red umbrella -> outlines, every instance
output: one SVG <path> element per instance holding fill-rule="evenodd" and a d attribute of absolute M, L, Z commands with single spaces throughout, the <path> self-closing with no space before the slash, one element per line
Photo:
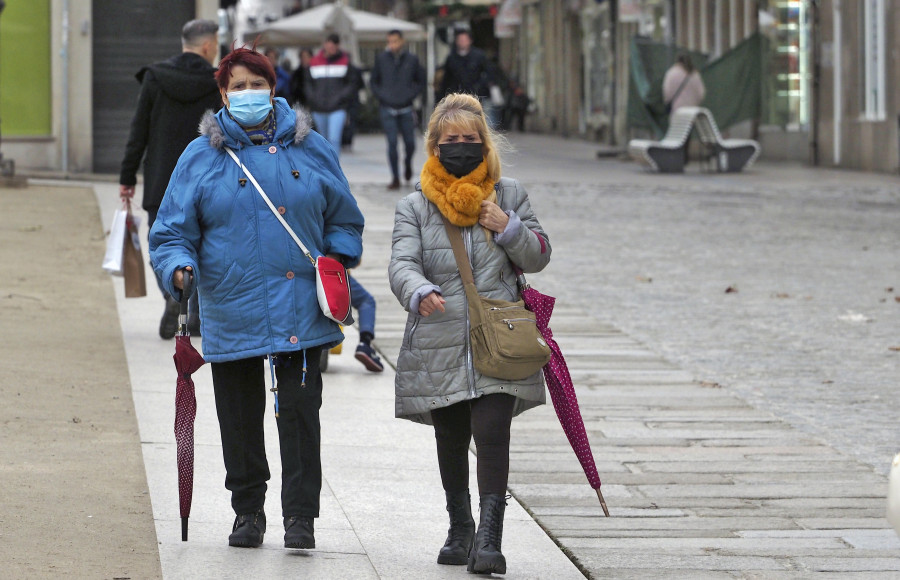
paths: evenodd
<path fill-rule="evenodd" d="M 591 487 L 595 490 L 605 516 L 609 518 L 609 511 L 600 489 L 601 483 L 587 436 L 570 373 L 565 360 L 549 326 L 549 322 L 556 298 L 541 293 L 530 287 L 521 271 L 517 267 L 518 283 L 522 297 L 528 309 L 535 313 L 537 326 L 541 334 L 551 349 L 551 359 L 543 368 L 544 377 L 557 415 L 570 444 L 579 460 Z"/>
<path fill-rule="evenodd" d="M 180 513 L 182 525 L 182 541 L 187 541 L 188 523 L 192 501 L 194 458 L 194 422 L 196 415 L 196 402 L 194 385 L 191 375 L 206 362 L 192 345 L 187 327 L 187 306 L 194 276 L 185 269 L 184 285 L 180 309 L 178 334 L 176 338 L 176 350 L 173 357 L 178 375 L 175 402 L 175 420 L 174 429 L 176 440 L 179 488 Z"/>

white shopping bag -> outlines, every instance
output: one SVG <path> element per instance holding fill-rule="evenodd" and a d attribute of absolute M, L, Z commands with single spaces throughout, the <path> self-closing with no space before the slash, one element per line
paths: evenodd
<path fill-rule="evenodd" d="M 491 85 L 489 88 L 490 92 L 490 96 L 491 104 L 497 107 L 502 107 L 506 105 L 506 101 L 501 88 L 496 85 Z"/>
<path fill-rule="evenodd" d="M 900 535 L 900 453 L 894 457 L 889 477 L 889 485 L 887 501 L 887 511 L 886 516 L 888 521 L 892 526 L 896 532 Z"/>
<path fill-rule="evenodd" d="M 128 210 L 124 207 L 115 211 L 113 218 L 107 243 L 106 253 L 102 265 L 103 269 L 113 275 L 123 275 L 123 255 L 124 243 L 127 235 L 127 228 L 126 223 Z"/>

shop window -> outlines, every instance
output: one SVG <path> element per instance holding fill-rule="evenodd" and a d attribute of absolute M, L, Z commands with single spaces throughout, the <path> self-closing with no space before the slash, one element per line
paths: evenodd
<path fill-rule="evenodd" d="M 760 29 L 769 39 L 770 52 L 767 61 L 768 69 L 763 111 L 763 124 L 775 125 L 790 130 L 806 130 L 809 124 L 811 71 L 811 11 L 808 0 L 770 0 L 759 16 Z"/>
<path fill-rule="evenodd" d="M 863 90 L 862 101 L 862 115 L 866 120 L 881 121 L 886 118 L 886 67 L 885 38 L 885 11 L 884 0 L 864 0 L 861 21 L 862 56 L 863 60 L 860 69 L 863 78 L 860 84 Z"/>

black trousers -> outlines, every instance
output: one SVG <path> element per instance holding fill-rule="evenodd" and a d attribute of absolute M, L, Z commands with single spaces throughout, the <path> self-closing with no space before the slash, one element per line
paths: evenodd
<path fill-rule="evenodd" d="M 220 428 L 226 473 L 225 486 L 232 494 L 232 506 L 236 514 L 247 514 L 263 508 L 270 473 L 266 456 L 263 425 L 266 405 L 273 400 L 266 386 L 267 361 L 260 357 L 211 364 L 217 412 Z M 319 365 L 321 348 L 313 348 L 275 357 L 279 404 L 278 428 L 282 469 L 282 517 L 298 516 L 318 517 L 322 477 L 320 455 L 320 431 L 319 412 L 322 402 L 322 383 Z M 305 386 L 301 386 L 305 353 L 306 357 Z"/>
<path fill-rule="evenodd" d="M 510 433 L 515 397 L 507 394 L 497 393 L 430 411 L 434 423 L 438 460 L 444 490 L 451 493 L 468 490 L 469 473 L 468 448 L 473 436 L 476 445 L 478 486 L 480 494 L 506 494 L 508 481 Z"/>

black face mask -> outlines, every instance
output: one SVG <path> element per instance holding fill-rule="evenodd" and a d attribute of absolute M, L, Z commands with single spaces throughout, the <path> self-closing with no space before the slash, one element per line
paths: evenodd
<path fill-rule="evenodd" d="M 460 178 L 472 172 L 480 165 L 483 160 L 483 143 L 474 143 L 458 142 L 458 143 L 439 144 L 439 159 L 444 168 L 451 174 L 458 178 Z"/>

